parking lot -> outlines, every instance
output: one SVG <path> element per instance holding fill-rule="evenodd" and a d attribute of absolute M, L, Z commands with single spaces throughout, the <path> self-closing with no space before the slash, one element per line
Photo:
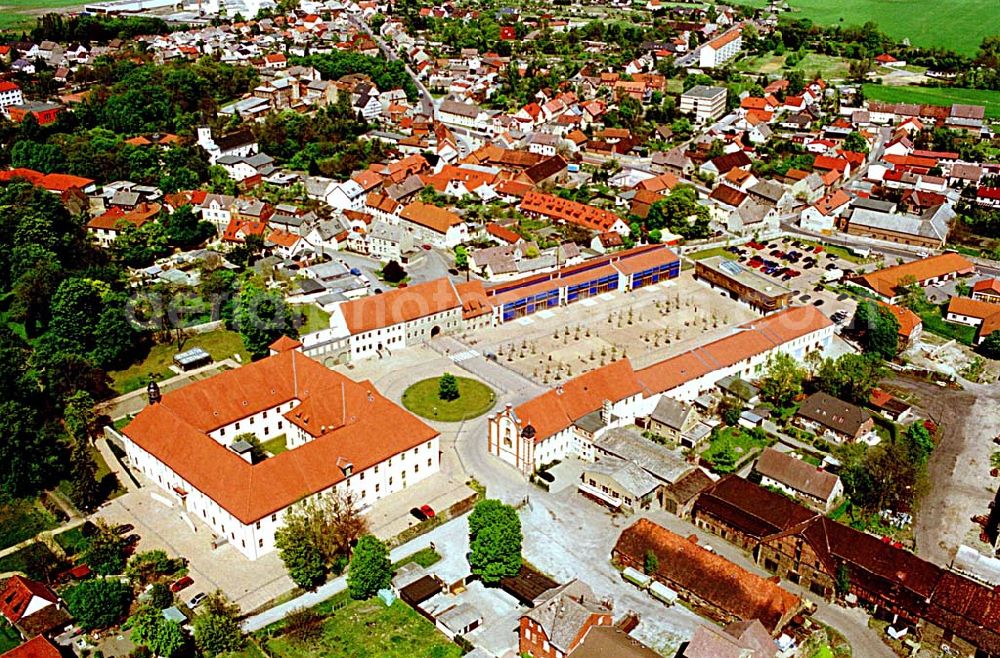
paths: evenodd
<path fill-rule="evenodd" d="M 845 294 L 829 289 L 835 287 L 840 279 L 833 279 L 839 270 L 846 276 L 872 267 L 845 259 L 821 246 L 786 237 L 761 243 L 752 241 L 740 247 L 731 247 L 726 250 L 738 257 L 739 262 L 756 270 L 763 276 L 770 278 L 793 290 L 791 305 L 804 305 L 811 304 L 822 310 L 829 318 L 840 312 L 846 312 L 849 318 L 853 314 L 856 304 Z"/>

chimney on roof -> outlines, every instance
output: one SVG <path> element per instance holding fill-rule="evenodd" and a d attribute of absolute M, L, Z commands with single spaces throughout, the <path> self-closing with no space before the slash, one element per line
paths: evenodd
<path fill-rule="evenodd" d="M 605 399 L 602 403 L 601 416 L 601 421 L 605 426 L 610 425 L 612 416 L 612 403 L 609 399 Z"/>

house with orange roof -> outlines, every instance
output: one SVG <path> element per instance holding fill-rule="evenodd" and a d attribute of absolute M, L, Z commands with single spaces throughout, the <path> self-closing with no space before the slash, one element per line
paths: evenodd
<path fill-rule="evenodd" d="M 555 221 L 574 224 L 593 231 L 602 232 L 613 231 L 622 235 L 628 235 L 630 231 L 629 226 L 617 215 L 610 211 L 537 191 L 532 191 L 527 193 L 521 201 L 520 208 L 521 212 L 534 217 L 542 216 Z"/>
<path fill-rule="evenodd" d="M 346 360 L 357 360 L 387 355 L 398 349 L 424 343 L 439 335 L 465 331 L 465 320 L 481 317 L 482 300 L 486 300 L 486 292 L 480 282 L 468 282 L 473 285 L 459 287 L 446 277 L 344 302 L 333 309 L 330 322 L 333 339 L 338 342 L 337 350 Z"/>
<path fill-rule="evenodd" d="M 926 287 L 935 283 L 955 279 L 975 272 L 975 264 L 959 254 L 950 252 L 916 260 L 911 262 L 892 266 L 854 277 L 848 281 L 854 285 L 868 289 L 882 300 L 892 303 L 905 293 L 905 286 L 911 284 Z"/>
<path fill-rule="evenodd" d="M 922 331 L 922 319 L 918 315 L 908 308 L 899 305 L 878 301 L 879 305 L 889 311 L 895 318 L 899 327 L 898 332 L 899 348 L 901 351 L 918 339 Z"/>
<path fill-rule="evenodd" d="M 489 415 L 487 442 L 488 452 L 527 476 L 546 463 L 575 454 L 593 459 L 593 445 L 591 441 L 599 430 L 630 424 L 638 414 L 643 398 L 643 389 L 628 359 L 622 359 L 568 380 L 545 393 L 515 408 L 508 404 L 501 412 Z"/>
<path fill-rule="evenodd" d="M 132 465 L 193 522 L 252 561 L 275 550 L 274 536 L 290 507 L 331 491 L 351 496 L 361 509 L 419 482 L 439 471 L 439 432 L 379 393 L 371 381 L 354 381 L 304 355 L 294 342 L 278 341 L 272 356 L 162 394 L 154 381 L 148 387 L 149 404 L 117 435 Z M 262 442 L 284 435 L 286 451 L 255 459 L 251 445 L 239 436 L 249 432 Z"/>
<path fill-rule="evenodd" d="M 437 247 L 450 249 L 464 242 L 469 239 L 468 226 L 458 215 L 451 211 L 437 206 L 418 201 L 414 201 L 404 207 L 399 214 L 399 221 L 414 234 L 414 239 L 418 242 L 428 243 Z"/>
<path fill-rule="evenodd" d="M 994 303 L 1000 303 L 1000 280 L 993 278 L 987 278 L 976 282 L 973 286 L 971 293 L 971 297 L 976 300 Z"/>
<path fill-rule="evenodd" d="M 701 68 L 713 68 L 722 65 L 737 55 L 742 50 L 742 25 L 738 25 L 734 28 L 706 43 L 699 49 L 699 64 Z"/>
<path fill-rule="evenodd" d="M 106 248 L 110 247 L 125 228 L 129 226 L 139 228 L 156 219 L 162 208 L 161 204 L 155 203 L 142 202 L 132 209 L 128 210 L 118 206 L 113 206 L 103 213 L 93 218 L 87 223 L 86 228 L 89 235 L 94 238 L 99 246 Z"/>
<path fill-rule="evenodd" d="M 956 296 L 950 298 L 945 317 L 947 321 L 971 326 L 976 328 L 976 333 L 973 343 L 978 344 L 1000 327 L 1000 304 L 963 297 Z"/>
<path fill-rule="evenodd" d="M 830 233 L 835 230 L 838 218 L 844 214 L 849 208 L 851 199 L 850 195 L 842 189 L 837 189 L 825 195 L 814 204 L 805 208 L 800 215 L 800 226 L 807 230 L 819 232 Z"/>

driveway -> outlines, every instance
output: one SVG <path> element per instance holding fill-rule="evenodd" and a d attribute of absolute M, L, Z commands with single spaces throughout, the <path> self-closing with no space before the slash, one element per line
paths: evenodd
<path fill-rule="evenodd" d="M 911 402 L 920 406 L 941 428 L 939 443 L 931 454 L 928 466 L 929 491 L 918 507 L 915 517 L 916 552 L 923 558 L 940 565 L 949 565 L 961 543 L 989 550 L 978 538 L 980 528 L 971 521 L 972 516 L 987 515 L 997 487 L 996 479 L 989 476 L 991 452 L 999 449 L 990 440 L 1000 432 L 1000 391 L 994 386 L 966 383 L 964 390 L 946 389 L 918 379 L 897 377 L 891 380 L 892 386 L 909 392 L 914 398 Z"/>
<path fill-rule="evenodd" d="M 141 538 L 137 547 L 138 551 L 161 549 L 171 556 L 182 556 L 188 559 L 189 572 L 194 581 L 193 585 L 182 591 L 181 596 L 185 601 L 198 592 L 210 592 L 220 589 L 245 612 L 253 610 L 293 588 L 293 584 L 276 552 L 265 555 L 255 561 L 249 561 L 228 543 L 213 549 L 211 545 L 213 536 L 211 529 L 195 517 L 184 514 L 175 504 L 168 505 L 168 499 L 153 485 L 143 480 L 143 489 L 122 495 L 107 504 L 92 516 L 103 518 L 113 524 L 131 523 Z"/>

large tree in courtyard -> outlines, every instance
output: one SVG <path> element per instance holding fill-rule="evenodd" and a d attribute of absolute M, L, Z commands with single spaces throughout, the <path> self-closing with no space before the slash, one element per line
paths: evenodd
<path fill-rule="evenodd" d="M 478 503 L 469 518 L 470 547 L 469 560 L 472 573 L 479 576 L 486 585 L 496 585 L 503 577 L 516 575 L 520 569 L 522 561 L 522 534 L 520 520 L 517 512 L 512 506 L 506 505 L 498 500 L 488 499 Z"/>

